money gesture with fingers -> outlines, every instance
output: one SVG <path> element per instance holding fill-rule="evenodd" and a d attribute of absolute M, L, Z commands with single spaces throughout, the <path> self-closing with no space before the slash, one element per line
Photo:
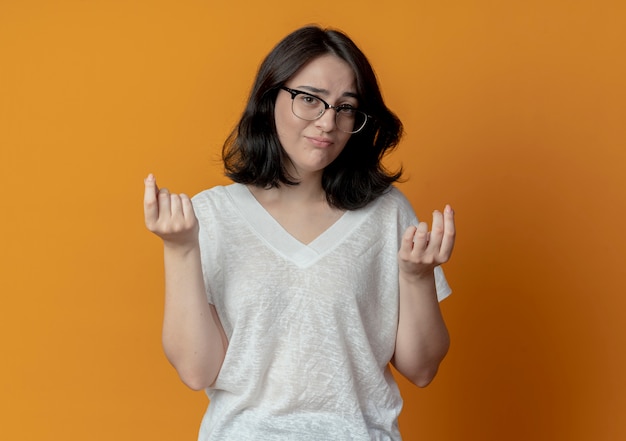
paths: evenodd
<path fill-rule="evenodd" d="M 447 204 L 442 214 L 438 209 L 433 212 L 432 228 L 429 233 L 427 222 L 421 222 L 416 226 L 409 227 L 404 233 L 398 255 L 400 272 L 404 276 L 422 277 L 432 274 L 434 267 L 443 264 L 450 259 L 455 244 L 455 234 L 454 211 Z"/>
<path fill-rule="evenodd" d="M 177 247 L 192 247 L 197 245 L 199 227 L 190 198 L 184 194 L 172 194 L 165 188 L 159 189 L 154 177 L 151 173 L 145 180 L 144 207 L 145 224 L 148 230 L 160 237 L 166 245 Z"/>

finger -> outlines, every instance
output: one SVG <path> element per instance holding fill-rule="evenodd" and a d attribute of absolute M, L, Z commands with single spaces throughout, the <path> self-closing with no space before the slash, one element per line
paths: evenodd
<path fill-rule="evenodd" d="M 454 216 L 454 212 L 450 205 L 446 205 L 443 216 L 444 222 L 444 233 L 440 249 L 441 251 L 441 255 L 447 260 L 451 257 L 452 251 L 454 247 L 456 235 L 456 230 Z"/>
<path fill-rule="evenodd" d="M 416 228 L 415 233 L 413 240 L 414 243 L 413 250 L 419 250 L 420 252 L 427 248 L 429 242 L 429 238 L 428 225 L 426 222 L 419 222 Z"/>
<path fill-rule="evenodd" d="M 159 213 L 159 209 L 157 199 L 157 190 L 155 178 L 152 174 L 149 174 L 147 178 L 144 181 L 145 186 L 144 193 L 144 214 L 146 225 L 157 220 Z"/>
<path fill-rule="evenodd" d="M 175 194 L 171 194 L 170 197 L 170 206 L 172 217 L 173 218 L 179 219 L 183 220 L 184 218 L 182 208 L 182 203 L 179 195 Z"/>
<path fill-rule="evenodd" d="M 159 216 L 159 218 L 167 217 L 167 218 L 171 217 L 171 206 L 169 190 L 167 188 L 163 188 L 158 191 Z"/>
<path fill-rule="evenodd" d="M 409 226 L 405 231 L 402 238 L 400 249 L 400 253 L 410 254 L 413 248 L 414 244 L 414 239 L 416 228 L 416 226 Z"/>
<path fill-rule="evenodd" d="M 440 211 L 436 210 L 433 213 L 433 221 L 428 246 L 434 253 L 439 254 L 440 249 L 443 238 L 444 232 L 444 216 Z"/>
<path fill-rule="evenodd" d="M 182 205 L 182 209 L 183 215 L 186 221 L 189 221 L 194 219 L 195 217 L 195 213 L 193 207 L 193 205 L 190 199 L 185 193 L 181 194 L 180 195 Z"/>

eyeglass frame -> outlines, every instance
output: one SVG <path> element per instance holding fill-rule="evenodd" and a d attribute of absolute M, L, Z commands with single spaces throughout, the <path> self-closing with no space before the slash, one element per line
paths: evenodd
<path fill-rule="evenodd" d="M 292 107 L 291 105 L 292 112 L 296 117 L 305 121 L 314 121 L 320 119 L 325 114 L 328 109 L 332 109 L 336 111 L 335 118 L 335 122 L 339 115 L 339 111 L 343 109 L 350 109 L 363 114 L 365 118 L 360 128 L 355 131 L 347 132 L 341 129 L 337 124 L 337 129 L 344 133 L 355 134 L 361 131 L 366 126 L 368 121 L 374 117 L 348 104 L 343 104 L 336 106 L 330 104 L 321 98 L 308 92 L 290 88 L 283 86 L 279 88 L 289 93 L 290 93 L 292 101 Z M 293 107 L 296 96 L 300 95 L 302 94 L 307 95 L 320 101 L 324 105 L 324 109 L 315 119 L 305 119 L 295 113 Z"/>

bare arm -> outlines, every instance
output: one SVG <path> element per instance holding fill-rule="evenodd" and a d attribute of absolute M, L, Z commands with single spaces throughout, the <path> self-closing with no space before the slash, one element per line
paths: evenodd
<path fill-rule="evenodd" d="M 454 212 L 447 205 L 443 214 L 437 211 L 433 213 L 432 232 L 428 233 L 428 225 L 421 221 L 418 226 L 411 226 L 405 231 L 399 253 L 399 278 L 400 300 L 399 322 L 393 363 L 397 370 L 415 384 L 421 387 L 428 385 L 436 375 L 439 365 L 447 353 L 449 346 L 449 335 L 440 310 L 435 287 L 434 268 L 448 261 L 451 255 L 455 239 Z"/>
<path fill-rule="evenodd" d="M 198 236 L 199 227 L 190 199 L 184 194 L 170 194 L 167 189 L 158 189 L 154 178 L 151 174 L 145 181 L 144 210 L 146 227 L 162 239 L 164 244 L 165 288 L 165 305 L 162 337 L 165 354 L 177 371 L 181 379 L 186 385 L 195 390 L 203 389 L 213 384 L 219 372 L 225 355 L 227 340 L 214 306 L 207 302 L 201 266 Z"/>

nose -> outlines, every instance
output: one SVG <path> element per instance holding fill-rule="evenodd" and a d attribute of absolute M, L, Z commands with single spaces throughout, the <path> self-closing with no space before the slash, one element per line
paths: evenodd
<path fill-rule="evenodd" d="M 315 125 L 321 130 L 325 132 L 329 132 L 333 130 L 336 126 L 336 112 L 333 108 L 328 108 L 321 117 L 315 120 Z"/>

